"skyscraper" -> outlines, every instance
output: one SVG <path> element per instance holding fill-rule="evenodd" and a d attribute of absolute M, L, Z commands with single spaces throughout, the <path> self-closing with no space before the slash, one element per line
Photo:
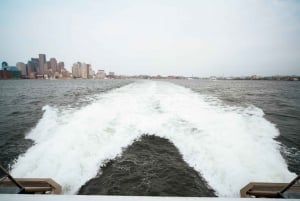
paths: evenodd
<path fill-rule="evenodd" d="M 81 68 L 81 72 L 82 78 L 87 79 L 88 79 L 89 71 L 89 65 L 85 63 L 83 63 Z"/>
<path fill-rule="evenodd" d="M 72 67 L 72 74 L 73 78 L 80 78 L 81 76 L 81 63 L 79 62 L 75 63 L 74 63 Z"/>
<path fill-rule="evenodd" d="M 27 76 L 31 79 L 35 79 L 36 77 L 36 68 L 38 64 L 38 62 L 36 64 L 36 61 L 33 57 L 29 62 L 28 60 L 27 67 Z M 36 60 L 38 61 L 38 59 Z"/>
<path fill-rule="evenodd" d="M 91 64 L 88 64 L 88 78 L 93 78 L 95 76 L 95 72 L 92 68 Z"/>
<path fill-rule="evenodd" d="M 32 72 L 38 72 L 39 66 L 39 59 L 37 58 L 31 58 L 32 68 Z"/>
<path fill-rule="evenodd" d="M 49 74 L 49 72 L 51 69 L 51 65 L 50 61 L 46 61 L 48 62 L 45 62 L 44 67 L 44 74 Z"/>
<path fill-rule="evenodd" d="M 57 60 L 55 58 L 51 58 L 50 60 L 50 64 L 52 71 L 53 75 L 56 71 L 57 73 Z"/>
<path fill-rule="evenodd" d="M 39 63 L 38 72 L 37 70 L 38 74 L 39 74 L 43 75 L 44 73 L 44 65 L 46 62 L 46 55 L 44 54 L 39 54 Z"/>
<path fill-rule="evenodd" d="M 26 64 L 22 62 L 18 62 L 16 65 L 17 68 L 21 71 L 21 75 L 22 77 L 26 77 L 27 75 Z"/>
<path fill-rule="evenodd" d="M 58 64 L 58 68 L 57 70 L 60 74 L 62 71 L 63 69 L 64 71 L 64 62 L 59 62 Z"/>

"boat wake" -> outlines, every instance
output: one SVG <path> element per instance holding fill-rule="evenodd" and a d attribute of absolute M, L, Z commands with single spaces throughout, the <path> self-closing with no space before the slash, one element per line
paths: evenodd
<path fill-rule="evenodd" d="M 97 98 L 94 102 L 79 109 L 59 109 L 54 107 L 44 106 L 44 116 L 26 137 L 34 141 L 35 145 L 30 148 L 24 155 L 20 156 L 13 166 L 12 175 L 16 177 L 51 177 L 63 186 L 64 194 L 74 194 L 87 181 L 97 174 L 99 166 L 104 165 L 108 159 L 112 159 L 122 153 L 122 149 L 132 144 L 134 140 L 145 134 L 150 134 L 169 139 L 179 150 L 186 162 L 198 172 L 216 192 L 220 196 L 238 196 L 240 188 L 251 181 L 289 182 L 295 175 L 288 171 L 286 163 L 280 154 L 280 145 L 273 139 L 280 134 L 275 126 L 264 118 L 263 110 L 253 106 L 243 107 L 226 106 L 219 100 L 196 93 L 189 89 L 167 82 L 141 81 L 101 94 Z"/>

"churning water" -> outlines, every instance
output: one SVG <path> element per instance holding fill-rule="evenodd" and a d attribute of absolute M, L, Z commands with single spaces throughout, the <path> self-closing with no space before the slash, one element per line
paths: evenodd
<path fill-rule="evenodd" d="M 106 165 L 107 161 L 121 155 L 123 150 L 146 133 L 167 139 L 177 147 L 184 161 L 201 175 L 210 188 L 214 190 L 218 196 L 239 196 L 239 189 L 251 181 L 265 181 L 288 182 L 296 175 L 288 169 L 283 143 L 277 140 L 280 135 L 280 131 L 274 123 L 266 118 L 263 109 L 246 101 L 235 104 L 227 102 L 213 93 L 201 93 L 197 87 L 192 86 L 198 83 L 179 82 L 175 84 L 170 82 L 154 81 L 121 82 L 117 84 L 113 82 L 106 83 L 107 88 L 99 90 L 96 86 L 106 82 L 93 82 L 93 87 L 89 87 L 79 90 L 80 101 L 67 95 L 74 94 L 74 88 L 55 95 L 54 99 L 70 99 L 51 103 L 40 99 L 43 113 L 31 130 L 27 130 L 26 136 L 18 141 L 27 142 L 28 146 L 19 152 L 24 154 L 18 155 L 11 168 L 12 175 L 16 177 L 51 177 L 63 186 L 64 193 L 71 194 L 76 193 L 81 186 L 101 172 L 98 167 Z M 9 146 L 9 142 L 2 144 L 2 150 Z M 63 86 L 64 82 L 57 82 L 54 86 Z M 84 90 L 90 90 L 90 94 L 84 94 Z M 0 137 L 5 141 L 4 132 Z M 81 83 L 84 87 L 90 84 Z M 292 148 L 299 151 L 296 146 Z M 43 85 L 42 81 L 37 83 Z M 3 119 L 1 123 L 6 123 Z M 295 140 L 299 142 L 299 137 Z"/>

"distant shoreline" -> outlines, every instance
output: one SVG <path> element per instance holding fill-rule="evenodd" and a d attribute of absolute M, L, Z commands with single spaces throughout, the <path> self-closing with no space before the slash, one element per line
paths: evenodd
<path fill-rule="evenodd" d="M 233 80 L 240 80 L 261 81 L 300 81 L 300 76 L 281 76 L 261 77 L 256 78 L 254 77 L 207 77 L 203 78 L 199 77 L 189 77 L 177 76 L 179 77 L 171 76 L 165 76 L 167 77 L 159 76 L 116 76 L 114 77 L 101 79 L 97 78 L 74 78 L 70 77 L 64 78 L 65 77 L 53 79 L 37 78 L 33 79 L 27 78 L 18 78 L 14 77 L 10 78 L 0 78 L 0 80 L 110 80 L 129 79 L 133 79 L 154 80 L 207 80 L 211 81 L 224 80 L 232 81 Z"/>

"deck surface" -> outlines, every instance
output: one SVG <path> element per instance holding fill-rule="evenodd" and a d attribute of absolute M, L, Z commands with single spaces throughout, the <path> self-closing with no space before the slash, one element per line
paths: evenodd
<path fill-rule="evenodd" d="M 241 189 L 240 193 L 241 197 L 248 197 L 252 195 L 255 195 L 261 197 L 274 197 L 274 196 L 288 185 L 287 183 L 265 183 L 257 182 L 254 182 L 250 183 L 243 188 Z M 295 184 L 286 191 L 289 192 L 300 192 L 300 186 L 299 184 Z"/>
<path fill-rule="evenodd" d="M 0 195 L 0 201 L 227 201 L 234 200 L 251 201 L 255 201 L 251 198 L 210 198 L 202 197 L 204 198 L 190 197 L 160 197 L 132 196 L 97 196 L 75 195 L 28 195 L 2 194 L 4 195 Z M 269 201 L 277 201 L 282 199 L 254 199 L 256 200 Z M 289 201 L 295 201 L 298 199 L 289 199 Z"/>

